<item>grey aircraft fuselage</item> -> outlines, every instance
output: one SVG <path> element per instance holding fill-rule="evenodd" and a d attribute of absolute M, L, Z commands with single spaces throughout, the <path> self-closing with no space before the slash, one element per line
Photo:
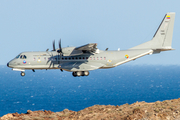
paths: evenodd
<path fill-rule="evenodd" d="M 137 55 L 146 54 L 150 54 L 154 51 L 150 50 L 134 50 L 114 51 L 101 51 L 100 49 L 99 53 L 92 54 L 88 53 L 82 55 L 70 56 L 64 56 L 60 57 L 60 56 L 56 51 L 44 52 L 25 52 L 21 53 L 15 58 L 8 63 L 8 66 L 13 68 L 20 69 L 58 69 L 62 68 L 58 65 L 61 64 L 72 62 L 75 62 L 92 63 L 92 65 L 99 64 L 103 64 L 100 68 L 104 69 L 109 68 L 115 67 L 119 65 L 129 61 L 133 59 L 134 60 L 137 58 L 133 58 L 137 56 Z M 84 68 L 79 69 L 75 68 L 71 70 L 65 69 L 62 70 L 70 71 L 74 72 L 75 71 L 88 71 L 92 69 L 92 68 Z M 22 57 L 20 59 L 20 56 L 24 56 L 25 54 L 26 58 Z"/>
<path fill-rule="evenodd" d="M 19 54 L 16 58 L 7 63 L 7 66 L 17 71 L 21 71 L 21 76 L 25 75 L 24 71 L 28 69 L 35 71 L 35 69 L 58 69 L 72 72 L 73 76 L 87 76 L 89 75 L 89 71 L 97 69 L 103 69 L 112 68 L 125 63 L 136 59 L 143 56 L 151 54 L 159 53 L 163 51 L 173 50 L 171 46 L 172 42 L 173 32 L 174 25 L 175 13 L 170 12 L 165 15 L 160 25 L 154 35 L 152 39 L 152 40 L 146 42 L 134 47 L 127 50 L 107 51 L 106 49 L 105 51 L 97 49 L 97 44 L 93 43 L 78 47 L 71 47 L 61 48 L 61 40 L 59 43 L 59 49 L 55 49 L 55 41 L 53 44 L 53 50 L 51 51 L 46 50 L 45 52 L 23 52 Z"/>

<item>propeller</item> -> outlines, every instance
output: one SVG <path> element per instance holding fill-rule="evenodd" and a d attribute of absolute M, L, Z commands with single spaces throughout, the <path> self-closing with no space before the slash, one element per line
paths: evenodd
<path fill-rule="evenodd" d="M 63 53 L 62 54 L 61 39 L 59 40 L 59 50 L 56 51 L 59 53 L 59 57 L 61 58 L 58 60 L 58 64 L 60 64 L 60 62 L 62 60 Z M 63 70 L 62 69 L 60 69 L 63 72 Z M 60 60 L 61 59 L 61 60 Z"/>
<path fill-rule="evenodd" d="M 56 51 L 61 54 L 62 53 L 61 40 L 60 38 L 59 43 L 59 50 Z"/>
<path fill-rule="evenodd" d="M 53 65 L 54 68 L 54 62 L 53 61 L 54 57 L 52 52 L 48 52 L 49 49 L 46 50 L 46 51 L 50 56 L 50 57 L 47 62 L 46 64 L 50 63 L 49 66 L 49 68 Z M 56 51 L 55 46 L 55 41 L 54 39 L 52 43 L 53 45 L 53 50 L 51 51 Z"/>
<path fill-rule="evenodd" d="M 51 51 L 56 51 L 55 46 L 55 39 L 53 42 L 53 50 Z"/>
<path fill-rule="evenodd" d="M 58 55 L 59 53 L 58 58 L 58 64 L 60 64 L 60 59 L 62 59 L 63 54 L 62 51 L 61 42 L 61 38 L 59 41 L 59 49 L 57 51 Z M 50 61 L 49 69 L 51 66 L 52 64 L 54 68 L 54 62 L 51 60 L 54 59 L 53 53 L 50 54 L 48 51 L 48 50 L 45 51 L 51 56 L 49 60 L 47 61 L 47 65 Z M 55 46 L 55 39 L 53 42 L 53 50 L 51 51 L 56 51 Z M 59 70 L 64 71 L 62 69 Z M 59 58 L 59 57 L 60 57 L 61 58 Z"/>
<path fill-rule="evenodd" d="M 54 62 L 52 61 L 54 58 L 53 54 L 52 53 L 50 54 L 47 50 L 47 53 L 51 56 L 48 60 L 46 64 L 48 64 L 50 62 L 49 68 L 53 65 L 54 68 Z"/>

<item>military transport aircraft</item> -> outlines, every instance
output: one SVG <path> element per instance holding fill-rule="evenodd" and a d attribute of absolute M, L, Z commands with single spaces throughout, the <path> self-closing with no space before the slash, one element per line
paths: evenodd
<path fill-rule="evenodd" d="M 16 71 L 21 71 L 21 76 L 25 76 L 25 70 L 29 70 L 30 68 L 34 73 L 36 69 L 60 69 L 61 71 L 65 70 L 71 72 L 74 77 L 79 76 L 87 76 L 89 75 L 89 71 L 99 69 L 103 69 L 112 68 L 125 63 L 136 59 L 143 56 L 152 54 L 159 53 L 163 51 L 173 50 L 171 46 L 173 33 L 174 21 L 175 17 L 175 13 L 167 13 L 163 19 L 159 27 L 150 41 L 144 43 L 134 47 L 127 50 L 108 51 L 108 47 L 105 51 L 97 49 L 97 44 L 95 43 L 86 44 L 86 45 L 78 47 L 69 47 L 61 48 L 61 39 L 59 42 L 59 48 L 55 50 L 55 40 L 53 43 L 53 50 L 48 52 L 48 48 L 46 51 L 42 52 L 23 52 L 21 53 L 6 65 Z"/>

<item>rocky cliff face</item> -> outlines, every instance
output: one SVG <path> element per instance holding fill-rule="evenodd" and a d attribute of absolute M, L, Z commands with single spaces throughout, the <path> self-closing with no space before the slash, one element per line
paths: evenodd
<path fill-rule="evenodd" d="M 4 116 L 0 118 L 0 120 L 26 120 L 40 120 L 38 119 L 45 120 L 180 120 L 180 98 L 178 99 L 170 100 L 166 100 L 162 102 L 158 101 L 154 103 L 138 102 L 135 103 L 130 105 L 129 104 L 125 104 L 120 106 L 102 105 L 95 105 L 91 107 L 89 107 L 77 112 L 66 109 L 60 112 L 42 111 L 34 111 L 28 110 L 26 114 L 21 113 L 21 114 L 16 113 L 4 115 Z"/>

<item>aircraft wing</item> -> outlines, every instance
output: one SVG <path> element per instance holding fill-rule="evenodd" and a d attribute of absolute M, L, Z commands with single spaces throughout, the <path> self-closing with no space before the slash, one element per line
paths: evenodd
<path fill-rule="evenodd" d="M 78 62 L 74 61 L 76 62 L 71 62 L 63 63 L 59 65 L 59 68 L 62 69 L 69 71 L 88 71 L 98 69 L 104 65 L 105 64 L 90 62 L 84 62 L 76 61 Z"/>
<path fill-rule="evenodd" d="M 89 53 L 87 54 L 91 53 L 89 54 L 98 53 L 97 50 L 97 44 L 95 43 L 89 43 L 91 44 L 87 44 L 79 47 L 73 47 L 69 50 L 68 48 L 66 51 L 66 48 L 63 48 L 62 52 L 63 50 L 63 56 L 72 56 L 81 55 L 85 53 Z"/>
<path fill-rule="evenodd" d="M 92 43 L 88 44 L 78 47 L 77 47 L 73 50 L 79 50 L 92 52 L 96 51 L 97 47 L 97 43 Z"/>

